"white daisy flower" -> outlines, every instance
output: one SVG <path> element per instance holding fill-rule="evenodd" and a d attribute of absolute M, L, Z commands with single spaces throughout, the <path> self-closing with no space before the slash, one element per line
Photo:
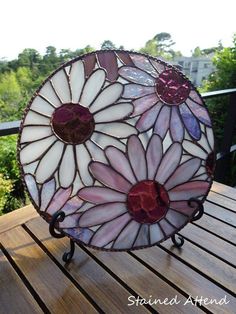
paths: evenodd
<path fill-rule="evenodd" d="M 29 173 L 35 176 L 37 183 L 42 184 L 54 176 L 57 178 L 59 187 L 67 188 L 75 182 L 77 192 L 80 187 L 93 184 L 93 179 L 88 169 L 88 165 L 91 159 L 104 161 L 103 148 L 111 144 L 124 150 L 123 144 L 120 140 L 137 133 L 136 129 L 125 121 L 120 121 L 129 115 L 133 110 L 132 104 L 128 102 L 118 103 L 123 91 L 123 86 L 120 82 L 111 83 L 106 80 L 106 70 L 95 68 L 87 77 L 83 60 L 75 60 L 68 65 L 62 67 L 44 82 L 30 103 L 23 121 L 19 143 L 20 151 L 20 159 L 24 173 Z"/>

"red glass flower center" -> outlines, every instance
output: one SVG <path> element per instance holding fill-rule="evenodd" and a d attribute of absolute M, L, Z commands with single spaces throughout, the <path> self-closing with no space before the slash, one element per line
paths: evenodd
<path fill-rule="evenodd" d="M 206 170 L 209 176 L 212 176 L 214 171 L 214 154 L 212 151 L 209 155 L 208 153 L 208 156 L 206 160 Z"/>
<path fill-rule="evenodd" d="M 169 203 L 169 199 L 168 194 L 166 190 L 162 185 L 157 182 L 149 180 L 145 180 L 138 183 L 131 188 L 128 194 L 127 205 L 129 212 L 133 218 L 135 220 L 140 223 L 154 223 L 158 221 L 165 216 L 168 208 Z"/>
<path fill-rule="evenodd" d="M 190 91 L 190 83 L 185 79 L 181 75 L 181 74 L 172 69 L 170 69 L 162 72 L 156 81 L 156 90 L 158 95 L 162 101 L 168 104 L 173 105 L 177 105 L 182 103 L 188 98 Z"/>
<path fill-rule="evenodd" d="M 94 130 L 94 125 L 95 125 L 93 116 L 90 112 L 89 109 L 84 107 L 78 104 L 67 103 L 69 104 L 64 104 L 60 107 L 56 109 L 52 117 L 52 127 L 55 134 L 62 140 L 68 143 L 73 144 L 80 144 L 86 141 L 92 134 Z"/>

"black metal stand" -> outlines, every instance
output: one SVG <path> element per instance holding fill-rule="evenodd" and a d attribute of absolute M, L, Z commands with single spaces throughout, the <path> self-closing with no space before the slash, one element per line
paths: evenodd
<path fill-rule="evenodd" d="M 197 204 L 197 209 L 198 209 L 197 213 L 192 217 L 191 221 L 195 221 L 201 218 L 204 212 L 204 207 L 202 201 L 196 198 L 191 198 L 188 200 L 188 204 L 191 208 L 195 208 Z M 174 245 L 175 246 L 179 248 L 183 246 L 184 242 L 184 238 L 180 235 L 178 235 L 178 241 L 176 238 L 176 234 L 172 235 L 171 239 Z"/>
<path fill-rule="evenodd" d="M 56 228 L 58 224 L 58 222 L 62 222 L 65 218 L 65 213 L 62 211 L 58 211 L 60 212 L 57 212 L 53 215 L 51 220 L 49 224 L 49 231 L 51 235 L 55 238 L 62 238 L 66 235 L 61 232 L 59 232 L 55 231 L 57 230 Z M 62 260 L 66 263 L 70 262 L 73 257 L 75 249 L 75 244 L 73 240 L 71 238 L 70 241 L 70 250 L 69 252 L 65 252 L 62 257 Z"/>

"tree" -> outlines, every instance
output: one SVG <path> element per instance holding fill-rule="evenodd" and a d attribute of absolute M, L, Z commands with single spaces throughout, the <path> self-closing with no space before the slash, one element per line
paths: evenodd
<path fill-rule="evenodd" d="M 172 59 L 177 55 L 181 55 L 180 51 L 176 53 L 171 47 L 175 44 L 171 38 L 171 34 L 163 32 L 156 34 L 153 38 L 153 39 L 147 41 L 144 47 L 140 49 L 140 52 L 149 54 L 149 55 L 161 57 L 168 60 Z"/>
<path fill-rule="evenodd" d="M 101 49 L 105 50 L 108 49 L 116 49 L 116 48 L 115 44 L 111 41 L 109 40 L 105 40 L 101 45 Z"/>
<path fill-rule="evenodd" d="M 192 52 L 192 57 L 199 57 L 203 55 L 203 54 L 199 46 L 197 46 Z"/>

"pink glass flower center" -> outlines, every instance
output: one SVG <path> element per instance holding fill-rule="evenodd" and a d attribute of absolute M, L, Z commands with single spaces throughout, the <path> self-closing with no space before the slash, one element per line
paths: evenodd
<path fill-rule="evenodd" d="M 170 69 L 162 72 L 159 76 L 156 81 L 156 90 L 158 95 L 162 101 L 168 104 L 173 105 L 177 105 L 182 103 L 188 98 L 190 91 L 190 83 L 185 79 L 181 75 L 181 74 L 172 69 Z"/>
<path fill-rule="evenodd" d="M 206 160 L 206 170 L 209 176 L 212 176 L 214 171 L 214 154 L 212 151 L 209 155 L 208 153 L 208 156 Z"/>
<path fill-rule="evenodd" d="M 165 216 L 168 208 L 169 203 L 169 199 L 168 194 L 166 190 L 162 185 L 157 182 L 149 180 L 145 180 L 138 183 L 131 188 L 128 194 L 127 205 L 129 212 L 133 218 L 135 220 L 140 223 L 154 223 L 158 221 Z"/>
<path fill-rule="evenodd" d="M 68 143 L 73 144 L 80 144 L 84 142 L 89 139 L 92 134 L 94 130 L 94 125 L 95 125 L 93 116 L 90 112 L 89 109 L 84 107 L 78 104 L 67 103 L 69 104 L 64 104 L 60 107 L 56 109 L 52 117 L 52 127 L 55 134 L 62 140 Z"/>

